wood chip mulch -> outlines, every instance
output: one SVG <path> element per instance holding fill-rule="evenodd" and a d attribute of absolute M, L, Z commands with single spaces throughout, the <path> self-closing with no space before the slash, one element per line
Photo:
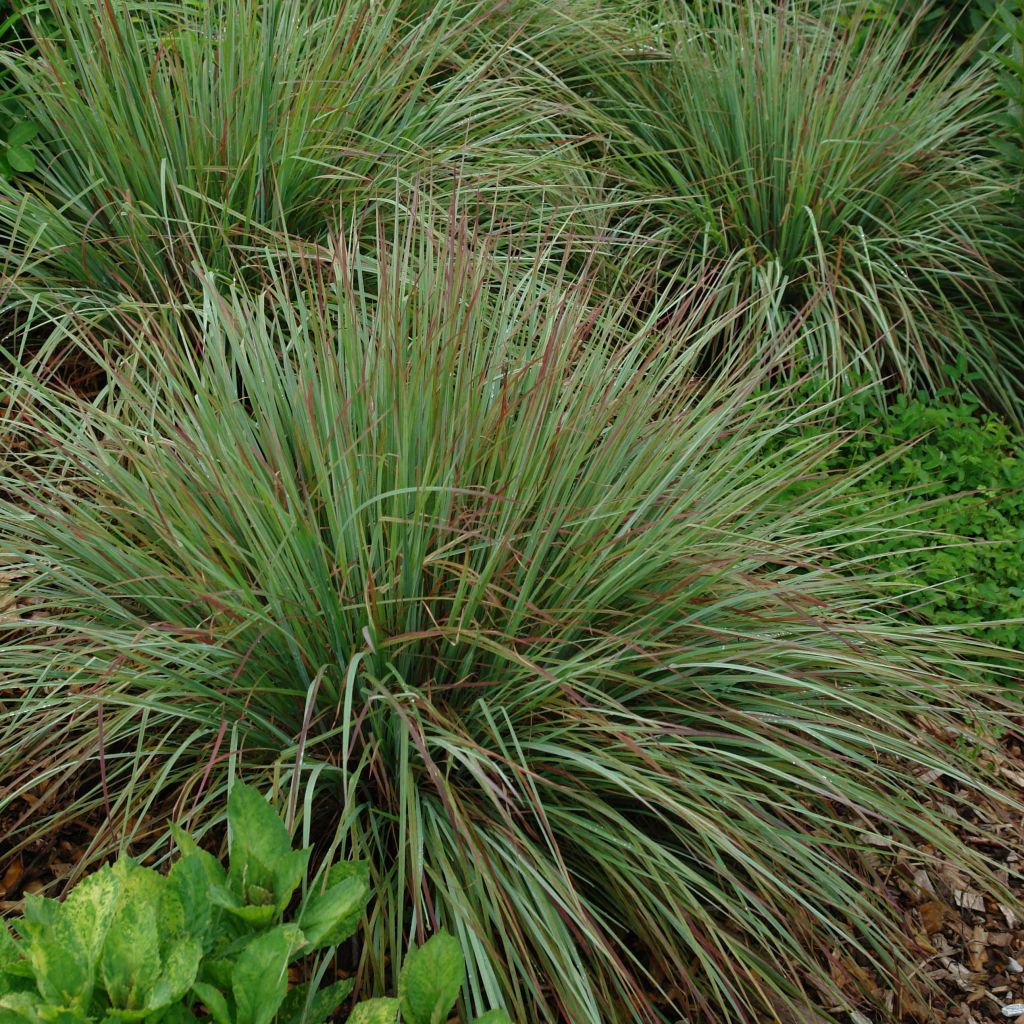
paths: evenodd
<path fill-rule="evenodd" d="M 925 1006 L 906 999 L 897 1007 L 895 994 L 875 985 L 870 974 L 855 964 L 840 961 L 850 977 L 837 979 L 850 994 L 867 993 L 859 1010 L 849 1015 L 850 1024 L 871 1024 L 887 1018 L 877 1007 L 895 1011 L 905 1024 L 982 1024 L 989 1021 L 1024 1021 L 1024 922 L 1013 908 L 981 894 L 959 865 L 943 861 L 924 867 L 929 850 L 922 850 L 920 859 L 899 856 L 895 870 L 889 865 L 886 890 L 902 909 L 905 930 L 921 950 L 921 971 L 937 983 L 943 998 Z M 971 814 L 992 840 L 983 844 L 972 842 L 1000 866 L 999 879 L 1016 896 L 1018 909 L 1024 904 L 1024 818 L 996 801 L 975 801 Z M 986 753 L 978 755 L 984 766 L 1024 794 L 1024 735 L 1005 736 L 998 754 Z M 951 807 L 946 808 L 953 817 L 957 812 Z"/>

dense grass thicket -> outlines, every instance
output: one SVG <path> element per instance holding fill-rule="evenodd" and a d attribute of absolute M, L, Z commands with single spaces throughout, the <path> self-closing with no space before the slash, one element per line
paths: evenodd
<path fill-rule="evenodd" d="M 955 864 L 987 898 L 1023 915 L 981 804 L 1024 814 L 1019 792 L 993 767 L 999 738 L 1019 728 L 1022 669 L 1024 282 L 1020 140 L 1024 8 L 999 0 L 917 9 L 867 0 L 372 0 L 53 1 L 11 9 L 0 56 L 0 269 L 0 823 L 0 863 L 87 826 L 87 848 L 49 895 L 104 864 L 61 908 L 29 898 L 12 939 L 0 928 L 0 1010 L 30 1023 L 82 1008 L 47 968 L 95 979 L 93 1003 L 158 1024 L 325 1024 L 351 989 L 350 1022 L 439 1023 L 460 992 L 459 1019 L 550 1024 L 791 1021 L 810 1006 L 826 1021 L 862 1011 L 895 1023 L 903 1000 L 942 1004 L 885 880 L 896 865 Z M 241 843 L 227 795 L 274 822 L 243 876 L 225 874 L 218 856 Z M 170 902 L 200 916 L 157 940 L 164 985 L 124 940 Z M 165 857 L 168 819 L 188 864 L 162 880 L 122 856 Z M 322 889 L 318 906 L 274 814 L 243 783 L 268 793 Z M 854 994 L 835 968 L 838 949 L 879 985 Z M 145 890 L 79 916 L 94 895 L 130 879 Z M 402 961 L 426 963 L 420 1003 Z M 275 995 L 260 1011 L 246 977 Z"/>

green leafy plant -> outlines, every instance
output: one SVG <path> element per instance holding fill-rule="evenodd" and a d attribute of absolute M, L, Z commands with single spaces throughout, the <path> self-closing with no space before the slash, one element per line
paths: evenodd
<path fill-rule="evenodd" d="M 998 116 L 998 122 L 1003 129 L 1003 134 L 994 141 L 1019 179 L 1024 172 L 1024 3 L 1019 0 L 1007 0 L 999 6 L 997 23 L 1006 35 L 1003 44 L 996 51 L 996 58 L 1001 64 L 1000 87 L 1005 106 Z"/>
<path fill-rule="evenodd" d="M 1006 648 L 1024 652 L 1024 592 L 1020 579 L 1020 566 L 1024 560 L 1024 466 L 1020 434 L 1005 421 L 981 408 L 976 400 L 949 392 L 936 398 L 925 395 L 901 396 L 889 405 L 880 405 L 863 390 L 840 403 L 830 425 L 810 424 L 801 429 L 808 435 L 838 428 L 851 435 L 848 443 L 831 450 L 821 469 L 838 476 L 862 470 L 858 489 L 865 505 L 885 501 L 902 527 L 857 545 L 865 559 L 884 562 L 893 573 L 893 594 L 903 609 L 936 625 L 956 626 L 969 635 Z"/>
<path fill-rule="evenodd" d="M 15 174 L 32 172 L 36 166 L 35 156 L 31 147 L 31 143 L 38 133 L 38 128 L 35 123 L 5 113 L 6 102 L 0 108 L 0 176 L 9 177 Z"/>
<path fill-rule="evenodd" d="M 14 175 L 34 171 L 36 164 L 32 143 L 38 132 L 38 125 L 22 116 L 18 92 L 13 85 L 9 71 L 0 63 L 0 177 L 9 178 Z M 7 3 L 0 3 L 0 45 L 5 48 L 19 42 L 17 29 L 21 21 L 21 15 Z"/>
<path fill-rule="evenodd" d="M 14 935 L 0 923 L 0 1019 L 6 1024 L 89 1021 L 185 1024 L 196 1021 L 197 1009 L 216 1024 L 295 1024 L 327 1020 L 353 991 L 354 979 L 343 979 L 321 988 L 315 981 L 289 987 L 288 965 L 319 950 L 337 946 L 355 933 L 370 895 L 366 864 L 341 861 L 328 868 L 320 886 L 303 895 L 292 922 L 284 922 L 285 911 L 305 884 L 311 849 L 293 850 L 285 825 L 256 789 L 236 782 L 228 801 L 229 865 L 227 869 L 179 828 L 173 832 L 181 854 L 166 876 L 123 858 L 79 881 L 62 903 L 31 894 L 25 897 L 24 916 L 13 921 Z M 440 933 L 409 954 L 401 971 L 399 998 L 370 1000 L 354 1006 L 348 1024 L 443 1024 L 459 997 L 465 969 L 460 946 L 452 937 Z M 504 1011 L 491 1011 L 476 1024 L 509 1024 Z"/>
<path fill-rule="evenodd" d="M 404 999 L 410 1014 L 435 1009 L 386 957 L 428 923 L 456 935 L 466 957 L 468 1010 L 479 1013 L 500 1002 L 522 1021 L 642 1021 L 665 1012 L 727 1020 L 813 1001 L 849 1005 L 827 967 L 836 944 L 898 985 L 928 984 L 876 880 L 890 855 L 949 858 L 976 876 L 978 888 L 1011 901 L 969 837 L 985 827 L 955 809 L 1003 784 L 943 737 L 969 720 L 1000 726 L 999 693 L 977 666 L 978 643 L 892 616 L 888 576 L 859 565 L 852 548 L 897 528 L 889 509 L 855 508 L 841 479 L 793 496 L 792 478 L 815 474 L 832 439 L 793 439 L 776 469 L 766 459 L 793 422 L 786 389 L 758 395 L 760 377 L 737 365 L 697 378 L 703 352 L 746 322 L 737 313 L 701 318 L 716 290 L 702 277 L 679 306 L 661 304 L 640 324 L 631 301 L 596 301 L 588 281 L 557 280 L 530 255 L 493 265 L 486 238 L 432 240 L 411 231 L 362 254 L 349 244 L 309 268 L 300 288 L 280 280 L 258 294 L 209 287 L 201 318 L 151 327 L 130 354 L 104 362 L 112 385 L 92 406 L 20 374 L 4 381 L 17 416 L 0 516 L 0 546 L 23 581 L 11 594 L 32 612 L 0 623 L 0 770 L 11 801 L 45 778 L 74 797 L 37 812 L 8 842 L 17 848 L 68 815 L 99 811 L 117 835 L 143 838 L 147 810 L 166 793 L 213 821 L 232 764 L 243 777 L 273 771 L 308 827 L 340 829 L 347 855 L 366 860 L 375 896 L 357 974 L 367 995 Z M 265 874 L 254 881 L 273 907 L 278 884 Z"/>
<path fill-rule="evenodd" d="M 796 313 L 814 326 L 805 338 L 808 361 L 839 383 L 860 375 L 877 388 L 939 389 L 951 383 L 943 370 L 963 352 L 973 373 L 971 386 L 995 406 L 1020 419 L 1024 363 L 1020 316 L 1022 254 L 1015 237 L 1016 196 L 1000 162 L 990 150 L 995 79 L 979 70 L 966 51 L 947 51 L 941 39 L 917 43 L 913 25 L 876 19 L 864 38 L 853 45 L 856 25 L 840 26 L 835 13 L 822 22 L 805 0 L 789 0 L 767 12 L 753 1 L 724 5 L 714 20 L 691 17 L 686 4 L 675 4 L 674 31 L 664 30 L 665 45 L 611 65 L 594 77 L 598 106 L 607 120 L 611 161 L 624 184 L 645 204 L 645 229 L 686 254 L 703 238 L 703 252 L 736 259 L 739 292 L 779 313 L 778 328 L 764 336 L 761 349 L 771 349 Z"/>
<path fill-rule="evenodd" d="M 181 854 L 166 876 L 124 858 L 91 874 L 76 885 L 62 903 L 31 894 L 25 897 L 24 917 L 13 921 L 16 939 L 4 928 L 0 961 L 0 1012 L 9 1024 L 58 1020 L 156 1021 L 192 1022 L 200 1005 L 217 1024 L 268 1024 L 272 1021 L 325 1020 L 348 995 L 354 984 L 348 979 L 318 990 L 307 985 L 288 991 L 288 965 L 303 956 L 345 940 L 355 932 L 370 894 L 365 865 L 343 862 L 328 870 L 322 890 L 302 898 L 294 920 L 286 924 L 283 914 L 305 879 L 310 850 L 293 850 L 284 824 L 258 791 L 237 782 L 228 803 L 229 863 L 227 870 L 180 829 L 174 832 Z"/>
<path fill-rule="evenodd" d="M 936 40 L 951 50 L 966 43 L 980 43 L 979 34 L 988 36 L 1001 0 L 927 0 L 923 3 L 905 0 L 832 0 L 821 4 L 825 12 L 840 10 L 840 24 L 847 26 L 854 25 L 862 41 L 880 24 L 912 26 L 917 41 L 928 45 Z"/>

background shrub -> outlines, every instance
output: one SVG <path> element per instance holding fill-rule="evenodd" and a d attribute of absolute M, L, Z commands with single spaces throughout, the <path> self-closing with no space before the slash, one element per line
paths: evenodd
<path fill-rule="evenodd" d="M 855 46 L 855 27 L 815 18 L 810 4 L 794 0 L 766 14 L 753 2 L 722 6 L 713 17 L 691 17 L 685 4 L 673 4 L 674 20 L 663 23 L 661 47 L 607 67 L 595 79 L 598 106 L 607 118 L 612 165 L 649 212 L 646 230 L 688 252 L 703 237 L 705 254 L 734 259 L 741 293 L 779 313 L 779 329 L 763 341 L 769 349 L 797 310 L 816 328 L 806 336 L 807 360 L 835 381 L 861 375 L 878 388 L 937 389 L 950 383 L 943 368 L 965 355 L 976 390 L 996 406 L 1019 417 L 1024 364 L 1019 313 L 1022 256 L 1012 234 L 1017 202 L 1004 168 L 990 149 L 995 82 L 962 52 L 948 53 L 940 40 L 917 44 L 913 26 L 880 22 Z"/>
<path fill-rule="evenodd" d="M 937 625 L 955 625 L 968 634 L 1018 651 L 1024 650 L 1024 594 L 1019 567 L 1024 563 L 1024 449 L 1020 435 L 1005 421 L 979 407 L 976 399 L 948 394 L 937 398 L 900 396 L 889 406 L 880 406 L 864 391 L 836 406 L 838 427 L 853 434 L 848 442 L 831 450 L 822 467 L 829 473 L 845 475 L 870 467 L 858 484 L 868 505 L 887 499 L 902 527 L 857 546 L 865 557 L 876 562 L 880 556 L 897 574 L 892 583 L 904 610 Z M 824 427 L 806 427 L 808 435 L 824 431 Z M 815 486 L 804 482 L 798 489 Z"/>
<path fill-rule="evenodd" d="M 0 177 L 7 179 L 31 172 L 35 169 L 36 163 L 33 141 L 38 132 L 38 125 L 25 115 L 21 96 L 9 68 L 0 62 Z M 32 39 L 26 32 L 20 8 L 5 0 L 0 5 L 0 47 L 7 50 L 23 52 L 32 48 Z"/>
<path fill-rule="evenodd" d="M 1005 132 L 1005 137 L 995 139 L 1001 152 L 1014 172 L 1019 186 L 1021 175 L 1024 170 L 1024 4 L 1017 0 L 1006 0 L 999 8 L 996 24 L 1005 34 L 1005 38 L 995 57 L 1002 64 L 998 84 L 1006 107 L 1000 112 L 999 121 Z"/>

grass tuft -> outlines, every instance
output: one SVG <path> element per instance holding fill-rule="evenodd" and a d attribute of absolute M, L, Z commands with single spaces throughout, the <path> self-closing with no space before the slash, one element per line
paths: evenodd
<path fill-rule="evenodd" d="M 205 271 L 229 280 L 299 243 L 312 252 L 339 222 L 372 204 L 388 210 L 413 183 L 444 210 L 455 181 L 498 217 L 522 226 L 542 208 L 580 198 L 588 185 L 572 141 L 553 119 L 559 100 L 531 87 L 529 74 L 510 75 L 492 54 L 464 52 L 475 14 L 453 0 L 432 4 L 411 21 L 404 0 L 335 4 L 297 0 L 218 0 L 178 4 L 52 0 L 49 20 L 37 24 L 37 54 L 3 54 L 20 89 L 26 116 L 38 127 L 36 175 L 14 183 L 0 180 L 0 261 L 12 300 L 41 321 L 71 309 L 96 319 L 117 308 L 180 300 L 201 293 Z"/>
<path fill-rule="evenodd" d="M 658 237 L 689 250 L 701 238 L 707 253 L 742 258 L 736 263 L 745 295 L 763 296 L 786 317 L 799 312 L 815 328 L 806 335 L 806 359 L 834 379 L 868 378 L 878 387 L 938 389 L 953 382 L 948 370 L 963 358 L 987 401 L 1021 420 L 1024 353 L 1018 311 L 1024 258 L 1012 234 L 1017 212 L 1013 186 L 992 147 L 995 81 L 966 49 L 954 52 L 939 38 L 918 39 L 915 23 L 839 19 L 838 8 L 820 20 L 810 16 L 816 5 L 798 0 L 767 6 L 747 1 L 716 5 L 663 3 L 658 43 L 604 68 L 593 80 L 596 104 L 607 119 L 612 164 L 654 220 Z"/>
<path fill-rule="evenodd" d="M 872 866 L 900 854 L 956 860 L 1005 901 L 983 860 L 945 817 L 987 789 L 978 764 L 943 740 L 945 730 L 993 720 L 966 641 L 891 619 L 884 610 L 892 592 L 880 567 L 849 565 L 843 547 L 893 528 L 865 510 L 843 517 L 846 482 L 830 480 L 787 499 L 787 483 L 817 465 L 829 438 L 791 442 L 781 471 L 767 472 L 765 456 L 803 411 L 757 393 L 757 379 L 733 366 L 697 382 L 701 353 L 737 323 L 704 307 L 705 281 L 638 326 L 632 308 L 597 301 L 587 285 L 523 260 L 496 274 L 483 242 L 454 231 L 438 248 L 422 233 L 381 239 L 375 259 L 337 242 L 333 262 L 257 293 L 207 286 L 196 338 L 169 337 L 155 325 L 126 360 L 109 364 L 110 390 L 92 406 L 21 377 L 7 382 L 18 407 L 0 533 L 26 614 L 0 622 L 4 670 L 0 686 L 0 809 L 41 784 L 64 795 L 58 812 L 43 800 L 10 839 L 17 846 L 65 818 L 103 807 L 108 824 L 92 853 L 131 841 L 167 792 L 176 794 L 178 818 L 212 821 L 230 774 L 275 779 L 291 820 L 319 835 L 336 823 L 344 855 L 369 858 L 377 890 L 360 967 L 364 983 L 389 985 L 383 954 L 442 924 L 459 937 L 468 958 L 468 1003 L 477 1011 L 502 1002 L 522 1021 L 657 1021 L 656 1004 L 734 1022 L 809 1002 L 847 1006 L 827 966 L 835 945 L 901 986 L 925 985 Z"/>

